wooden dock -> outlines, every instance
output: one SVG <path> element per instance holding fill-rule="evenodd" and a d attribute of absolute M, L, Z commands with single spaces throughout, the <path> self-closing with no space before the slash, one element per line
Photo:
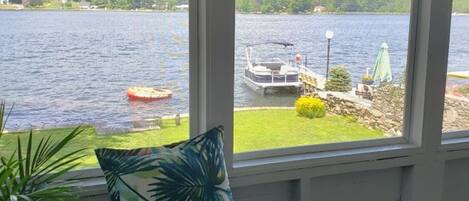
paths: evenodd
<path fill-rule="evenodd" d="M 365 107 L 371 107 L 372 101 L 365 99 L 355 95 L 355 87 L 349 92 L 341 92 L 327 91 L 325 90 L 326 78 L 323 76 L 312 71 L 312 70 L 308 69 L 301 65 L 299 68 L 300 69 L 299 78 L 303 85 L 303 94 L 315 93 L 322 98 L 327 98 L 328 94 L 338 98 L 359 104 Z"/>
<path fill-rule="evenodd" d="M 300 66 L 299 69 L 300 69 L 299 74 L 299 80 L 302 82 L 303 86 L 303 90 L 305 93 L 309 93 L 318 90 L 324 90 L 325 88 L 326 78 L 321 75 L 318 74 L 303 66 Z"/>

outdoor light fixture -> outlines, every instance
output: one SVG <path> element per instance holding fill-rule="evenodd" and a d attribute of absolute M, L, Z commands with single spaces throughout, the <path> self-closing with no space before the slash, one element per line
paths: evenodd
<path fill-rule="evenodd" d="M 328 40 L 331 40 L 334 36 L 334 32 L 329 30 L 325 32 L 327 33 L 325 35 Z"/>
<path fill-rule="evenodd" d="M 328 41 L 327 53 L 327 57 L 326 74 L 326 81 L 328 80 L 329 70 L 330 54 L 330 47 L 331 41 L 334 36 L 334 32 L 329 30 L 327 30 L 325 35 Z"/>

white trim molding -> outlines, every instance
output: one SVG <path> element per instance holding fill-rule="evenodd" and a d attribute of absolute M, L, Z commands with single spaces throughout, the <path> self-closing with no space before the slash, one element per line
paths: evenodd
<path fill-rule="evenodd" d="M 190 15 L 193 26 L 191 26 L 191 51 L 197 51 L 191 53 L 191 83 L 191 101 L 190 105 L 191 109 L 191 137 L 204 132 L 209 129 L 220 125 L 224 126 L 225 156 L 228 167 L 232 168 L 233 132 L 233 123 L 234 71 L 235 4 L 235 0 L 191 0 L 191 6 L 195 7 Z"/>

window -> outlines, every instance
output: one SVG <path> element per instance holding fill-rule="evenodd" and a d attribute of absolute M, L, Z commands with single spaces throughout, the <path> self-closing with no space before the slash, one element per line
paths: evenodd
<path fill-rule="evenodd" d="M 332 1 L 269 1 L 237 0 L 236 29 L 234 135 L 234 152 L 238 153 L 298 146 L 379 139 L 393 137 L 403 136 L 405 87 L 411 0 L 383 2 L 371 4 L 365 2 L 337 4 Z M 312 104 L 317 109 L 299 108 L 299 104 Z M 311 99 L 298 99 L 303 96 L 319 98 L 310 103 Z M 310 118 L 306 117 L 308 112 L 312 114 Z M 323 104 L 326 111 L 324 117 Z"/>
<path fill-rule="evenodd" d="M 186 44 L 187 30 L 176 28 L 185 26 L 186 13 L 108 12 L 56 12 L 65 16 L 50 12 L 0 12 L 0 65 L 1 71 L 0 96 L 17 105 L 8 127 L 10 135 L 4 136 L 0 145 L 0 154 L 8 154 L 16 136 L 14 131 L 22 125 L 27 128 L 32 117 L 46 121 L 61 120 L 60 115 L 86 111 L 86 107 L 69 100 L 70 96 L 61 96 L 62 90 L 54 91 L 50 97 L 45 95 L 44 90 L 58 86 L 78 94 L 87 93 L 88 85 L 81 89 L 73 86 L 81 86 L 91 75 L 110 80 L 98 86 L 112 88 L 113 93 L 121 93 L 121 99 L 113 99 L 111 106 L 117 114 L 127 104 L 125 92 L 128 83 L 117 85 L 118 81 L 129 76 L 136 79 L 142 77 L 135 75 L 124 75 L 125 71 L 142 72 L 165 81 L 178 72 L 184 72 L 178 82 L 168 83 L 175 95 L 159 108 L 150 103 L 133 104 L 141 113 L 131 113 L 137 116 L 168 107 L 182 108 L 177 113 L 187 113 L 187 103 L 178 101 L 177 97 L 183 97 L 190 84 L 191 115 L 191 135 L 220 124 L 225 125 L 225 155 L 228 166 L 235 169 L 229 174 L 235 177 L 236 188 L 281 181 L 300 190 L 301 199 L 309 200 L 308 193 L 301 193 L 304 189 L 309 190 L 311 177 L 377 169 L 396 169 L 407 187 L 400 197 L 407 198 L 441 196 L 444 163 L 465 157 L 468 145 L 464 140 L 446 141 L 440 148 L 440 130 L 441 112 L 445 74 L 440 72 L 444 70 L 448 42 L 444 36 L 449 33 L 449 1 L 413 0 L 412 19 L 406 14 L 381 13 L 377 15 L 347 12 L 352 11 L 381 12 L 388 11 L 403 12 L 393 7 L 399 4 L 373 4 L 380 1 L 369 1 L 368 6 L 381 5 L 363 8 L 358 4 L 331 4 L 326 0 L 298 9 L 295 4 L 277 5 L 278 1 L 265 0 L 268 4 L 259 6 L 258 1 L 238 1 L 235 77 L 233 76 L 234 20 L 234 1 L 190 1 L 196 5 L 196 12 L 191 12 L 190 19 L 196 18 L 196 23 L 191 23 L 190 52 L 182 46 L 173 47 L 171 42 L 181 41 Z M 384 122 L 396 115 L 396 121 L 408 121 L 410 112 L 409 133 L 399 125 L 391 124 L 392 130 L 364 126 L 363 116 L 336 114 L 331 109 L 346 112 L 350 108 L 332 107 L 323 119 L 309 119 L 297 117 L 293 107 L 298 95 L 289 90 L 256 94 L 242 80 L 247 65 L 246 46 L 262 43 L 266 46 L 254 51 L 248 59 L 280 57 L 286 64 L 281 66 L 278 75 L 258 67 L 259 80 L 289 80 L 296 77 L 278 76 L 283 66 L 304 66 L 296 71 L 325 76 L 328 51 L 330 67 L 342 64 L 351 73 L 352 87 L 371 79 L 361 79 L 368 67 L 370 76 L 383 41 L 387 43 L 393 80 L 387 87 L 394 87 L 399 103 L 395 108 L 404 107 L 402 83 L 398 79 L 407 65 L 412 86 L 407 85 L 411 102 L 405 104 L 405 115 L 401 109 L 389 114 L 376 108 L 362 110 L 381 117 Z M 87 167 L 96 165 L 91 150 L 98 146 L 127 148 L 159 145 L 187 138 L 187 119 L 183 118 L 181 127 L 171 124 L 175 119 L 163 120 L 162 130 L 118 135 L 85 135 L 77 147 L 89 146 L 90 157 L 83 161 Z M 269 152 L 250 152 L 289 147 L 293 149 L 278 149 L 276 153 L 289 154 L 297 146 L 353 141 L 358 143 L 333 144 L 332 149 L 342 149 L 329 152 L 323 148 L 328 146 L 302 147 L 307 154 L 257 160 L 236 161 L 232 166 L 232 153 L 251 153 L 257 157 L 272 156 Z M 87 71 L 71 77 L 72 70 L 110 64 L 113 69 L 104 75 L 101 68 L 95 67 L 92 72 Z M 418 187 L 429 182 L 421 179 L 424 174 L 436 175 L 430 186 L 434 190 L 430 196 Z M 75 67 L 47 75 L 38 66 L 61 67 L 67 64 Z M 322 12 L 332 5 L 337 15 L 325 13 L 314 15 L 283 15 L 289 12 Z M 371 139 L 385 145 L 399 141 L 399 145 L 370 147 Z M 263 64 L 265 68 L 278 66 L 279 62 L 265 63 L 255 61 L 250 64 Z M 190 82 L 185 76 L 189 54 L 191 69 Z M 100 114 L 108 109 L 90 104 L 90 108 Z M 101 16 L 100 20 L 78 20 L 82 16 Z M 51 107 L 45 107 L 44 100 L 60 100 Z M 75 117 L 76 122 L 85 122 L 94 114 L 84 112 L 85 121 Z M 130 16 L 148 16 L 141 20 L 126 21 Z M 115 23 L 108 34 L 102 34 L 108 23 Z M 166 10 L 169 3 L 151 8 Z M 63 132 L 58 129 L 42 131 L 55 134 Z M 382 140 L 387 134 L 397 134 L 395 138 Z M 301 92 L 313 93 L 312 88 L 302 88 Z M 30 80 L 12 73 L 26 73 Z M 363 136 L 368 132 L 378 132 L 376 136 Z M 102 115 L 103 122 L 115 115 Z M 329 52 L 326 35 L 332 39 Z M 84 49 L 81 45 L 95 45 L 92 49 Z M 402 8 L 408 9 L 408 2 L 394 0 L 405 4 Z M 372 97 L 362 93 L 359 100 Z M 30 84 L 34 79 L 42 80 L 39 84 Z M 235 101 L 235 121 L 231 120 Z M 302 82 L 307 82 L 308 77 L 301 75 Z M 325 124 L 324 118 L 332 119 L 329 124 Z M 324 131 L 326 126 L 337 132 Z M 287 75 L 293 74 L 294 70 L 287 69 Z M 183 93 L 179 96 L 176 92 L 179 87 Z M 309 154 L 317 149 L 322 153 Z M 235 135 L 233 150 L 233 122 Z M 48 57 L 37 57 L 38 52 Z M 351 144 L 358 149 L 349 150 Z M 294 43 L 294 51 L 285 51 L 291 48 Z M 83 50 L 92 51 L 87 56 Z M 41 43 L 53 43 L 50 47 Z M 405 63 L 408 51 L 409 63 Z M 109 129 L 111 133 L 121 129 Z M 454 0 L 455 4 L 465 0 Z M 37 40 L 43 36 L 48 40 Z M 127 69 L 128 64 L 136 68 Z M 411 36 L 407 47 L 408 34 Z M 412 25 L 409 33 L 409 20 Z"/>
<path fill-rule="evenodd" d="M 463 1 L 459 1 L 455 0 L 453 4 L 453 13 L 451 26 L 449 55 L 448 60 L 448 74 L 446 87 L 445 106 L 444 113 L 443 132 L 448 132 L 468 130 L 469 128 L 469 62 L 467 58 L 469 58 L 469 16 L 460 13 L 467 13 L 469 10 Z"/>
<path fill-rule="evenodd" d="M 407 54 L 417 49 L 409 43 L 409 27 L 425 26 L 426 22 L 410 26 L 410 0 L 397 0 L 392 2 L 337 4 L 326 1 L 296 4 L 267 0 L 263 1 L 239 0 L 237 4 L 236 25 L 236 38 L 230 23 L 234 23 L 230 2 L 211 1 L 191 2 L 199 6 L 188 16 L 186 9 L 187 5 L 174 5 L 170 3 L 159 5 L 136 4 L 133 11 L 114 12 L 110 9 L 128 9 L 120 6 L 95 5 L 109 10 L 100 12 L 0 12 L 2 30 L 0 38 L 2 77 L 0 97 L 16 105 L 7 127 L 10 133 L 0 145 L 0 154 L 9 154 L 17 133 L 30 127 L 39 129 L 37 136 L 46 133 L 62 133 L 72 125 L 84 123 L 90 126 L 87 133 L 74 146 L 89 146 L 89 156 L 83 166 L 97 166 L 92 150 L 98 147 L 112 147 L 125 148 L 155 146 L 187 139 L 189 127 L 192 135 L 221 124 L 226 126 L 225 155 L 230 166 L 232 154 L 275 149 L 279 152 L 292 149 L 278 149 L 312 145 L 353 142 L 332 147 L 342 149 L 350 144 L 365 146 L 398 142 L 410 142 L 418 138 L 406 139 L 406 114 L 411 112 L 422 114 L 423 109 L 405 103 L 406 96 L 420 96 L 418 89 L 407 95 L 406 72 L 412 72 L 414 63 L 407 64 Z M 125 91 L 131 86 L 168 87 L 173 93 L 171 99 L 152 101 L 129 101 Z M 312 118 L 300 116 L 294 105 L 301 96 L 315 97 L 321 100 L 301 99 L 317 108 L 325 107 L 325 117 L 322 109 L 305 111 L 317 115 Z M 432 85 L 423 81 L 421 77 L 413 76 L 421 89 Z M 188 123 L 189 99 L 191 100 L 191 114 L 198 116 Z M 425 72 L 429 69 L 420 62 L 417 69 Z M 411 41 L 424 47 L 428 41 Z M 422 55 L 409 55 L 409 61 L 413 61 Z M 188 17 L 197 21 L 189 28 Z M 146 12 L 151 10 L 164 10 L 169 12 Z M 414 30 L 411 36 L 423 35 Z M 317 151 L 308 146 L 305 152 Z M 234 54 L 235 66 L 230 63 Z M 189 47 L 189 29 L 192 33 Z"/>
<path fill-rule="evenodd" d="M 43 11 L 17 12 L 0 11 L 0 63 L 1 69 L 0 98 L 15 106 L 7 125 L 8 134 L 1 139 L 0 154 L 9 155 L 15 148 L 17 133 L 33 128 L 38 138 L 47 134 L 62 136 L 78 124 L 86 124 L 87 131 L 78 137 L 70 149 L 87 146 L 86 156 L 81 167 L 93 167 L 97 165 L 93 150 L 99 147 L 132 148 L 162 145 L 188 139 L 189 85 L 189 42 L 188 13 L 183 9 L 177 12 L 155 12 L 155 10 L 177 10 L 176 5 L 168 4 L 102 5 L 92 1 L 91 6 L 97 6 L 99 10 L 107 8 L 107 11 Z M 133 10 L 116 12 L 114 6 L 127 9 L 131 5 Z M 161 89 L 169 89 L 172 93 L 172 97 L 165 97 L 171 92 Z M 135 9 L 146 9 L 142 13 Z M 130 88 L 132 87 L 151 87 L 149 88 Z M 51 6 L 45 4 L 37 6 Z"/>

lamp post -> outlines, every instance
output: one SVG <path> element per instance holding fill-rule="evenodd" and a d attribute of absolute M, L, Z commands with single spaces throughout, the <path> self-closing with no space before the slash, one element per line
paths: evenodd
<path fill-rule="evenodd" d="M 330 47 L 331 41 L 334 35 L 334 32 L 333 32 L 329 30 L 327 30 L 325 35 L 328 42 L 327 53 L 327 57 L 326 74 L 326 80 L 328 80 L 329 72 L 330 53 Z"/>

